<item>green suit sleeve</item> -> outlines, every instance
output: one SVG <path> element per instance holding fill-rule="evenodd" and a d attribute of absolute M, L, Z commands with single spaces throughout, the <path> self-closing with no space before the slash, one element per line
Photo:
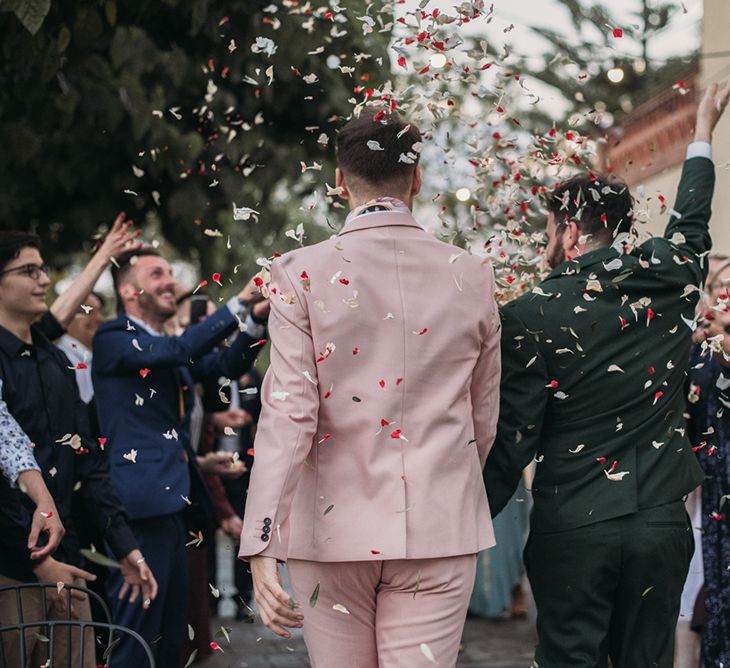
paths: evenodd
<path fill-rule="evenodd" d="M 675 245 L 687 256 L 697 256 L 711 250 L 711 239 L 708 226 L 711 215 L 711 205 L 715 181 L 715 169 L 712 161 L 704 157 L 695 157 L 685 161 L 678 189 L 675 205 L 665 232 L 665 238 L 671 240 L 679 232 L 684 240 L 675 241 Z"/>
<path fill-rule="evenodd" d="M 493 518 L 501 511 L 517 489 L 524 468 L 530 463 L 537 451 L 547 404 L 549 380 L 544 359 L 540 353 L 534 338 L 528 331 L 512 304 L 501 308 L 502 332 L 501 342 L 502 358 L 502 377 L 500 387 L 500 410 L 496 439 L 485 464 L 483 476 Z"/>

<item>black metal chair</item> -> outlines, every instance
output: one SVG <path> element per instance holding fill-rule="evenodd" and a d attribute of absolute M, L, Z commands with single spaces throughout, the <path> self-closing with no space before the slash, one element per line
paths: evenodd
<path fill-rule="evenodd" d="M 73 585 L 65 585 L 61 593 L 65 593 L 66 620 L 37 620 L 25 621 L 21 594 L 22 590 L 35 590 L 39 592 L 42 610 L 47 610 L 47 589 L 57 590 L 57 585 L 46 583 L 23 583 L 15 585 L 0 586 L 0 597 L 3 593 L 14 592 L 16 599 L 17 615 L 18 623 L 4 624 L 0 619 L 0 665 L 9 668 L 26 668 L 29 658 L 26 643 L 26 631 L 36 629 L 35 633 L 41 636 L 41 640 L 47 645 L 47 657 L 52 668 L 61 657 L 54 656 L 54 642 L 58 633 L 66 630 L 68 636 L 66 665 L 71 668 L 72 658 L 72 638 L 74 630 L 78 629 L 80 644 L 78 667 L 83 668 L 85 658 L 85 645 L 83 638 L 87 630 L 101 631 L 98 640 L 105 644 L 103 658 L 109 668 L 113 668 L 113 651 L 123 635 L 129 636 L 141 645 L 147 659 L 149 668 L 155 668 L 155 662 L 151 651 L 145 640 L 133 630 L 111 623 L 111 614 L 105 601 L 96 593 L 84 587 Z M 101 622 L 86 620 L 71 619 L 72 590 L 81 592 L 97 602 L 102 610 L 107 621 Z M 9 666 L 6 659 L 2 639 L 8 633 L 17 633 L 20 646 L 20 666 Z"/>

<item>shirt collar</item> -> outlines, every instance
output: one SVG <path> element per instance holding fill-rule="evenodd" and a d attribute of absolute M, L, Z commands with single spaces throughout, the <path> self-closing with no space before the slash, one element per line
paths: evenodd
<path fill-rule="evenodd" d="M 350 222 L 355 218 L 362 216 L 366 216 L 374 213 L 389 212 L 406 213 L 410 215 L 411 211 L 407 205 L 399 199 L 390 197 L 380 197 L 371 200 L 362 205 L 358 206 L 349 213 L 346 219 L 346 224 Z"/>
<path fill-rule="evenodd" d="M 68 351 L 70 351 L 73 355 L 81 360 L 91 355 L 91 351 L 81 342 L 77 339 L 69 334 L 64 334 L 57 347 L 63 347 L 68 357 Z"/>
<path fill-rule="evenodd" d="M 36 346 L 44 347 L 47 345 L 51 345 L 47 339 L 37 327 L 31 325 L 31 332 L 33 344 L 27 344 L 4 327 L 0 326 L 0 347 L 9 357 L 13 358 L 29 352 L 33 354 Z"/>
<path fill-rule="evenodd" d="M 164 336 L 164 332 L 158 331 L 151 325 L 142 320 L 128 314 L 124 313 L 123 316 L 128 320 L 132 322 L 140 327 L 148 333 L 153 336 Z"/>

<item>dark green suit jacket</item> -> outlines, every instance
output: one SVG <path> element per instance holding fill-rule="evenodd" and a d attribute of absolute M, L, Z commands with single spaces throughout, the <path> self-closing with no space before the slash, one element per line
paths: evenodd
<path fill-rule="evenodd" d="M 697 156 L 685 162 L 675 207 L 664 237 L 654 237 L 625 255 L 610 247 L 599 248 L 555 268 L 539 287 L 502 307 L 502 371 L 500 417 L 496 439 L 485 466 L 484 478 L 493 516 L 500 512 L 516 489 L 523 469 L 534 458 L 537 463 L 533 491 L 532 531 L 558 531 L 588 525 L 680 499 L 701 483 L 703 476 L 685 433 L 685 383 L 691 343 L 691 325 L 706 270 L 706 254 L 711 246 L 708 225 L 714 182 L 713 161 Z"/>

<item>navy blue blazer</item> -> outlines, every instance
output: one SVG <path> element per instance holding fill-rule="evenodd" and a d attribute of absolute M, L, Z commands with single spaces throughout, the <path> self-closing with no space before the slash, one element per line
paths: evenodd
<path fill-rule="evenodd" d="M 191 491 L 191 474 L 196 484 L 200 476 L 190 442 L 190 416 L 194 402 L 193 383 L 205 380 L 216 382 L 220 378 L 238 378 L 250 368 L 262 346 L 253 346 L 255 340 L 243 333 L 239 334 L 231 346 L 211 352 L 214 347 L 237 328 L 236 318 L 225 305 L 204 321 L 190 327 L 181 336 L 156 336 L 130 320 L 126 313 L 100 326 L 93 342 L 92 375 L 101 434 L 105 439 L 112 482 L 129 516 L 134 519 L 168 515 L 179 511 L 187 505 Z"/>

